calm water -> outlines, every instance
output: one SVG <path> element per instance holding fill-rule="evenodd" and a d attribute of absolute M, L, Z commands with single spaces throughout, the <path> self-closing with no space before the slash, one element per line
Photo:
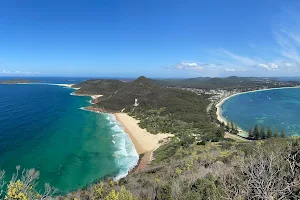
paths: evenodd
<path fill-rule="evenodd" d="M 288 136 L 295 135 L 300 136 L 300 88 L 286 88 L 284 89 L 276 89 L 256 92 L 243 94 L 235 96 L 227 100 L 222 106 L 223 116 L 229 120 L 232 120 L 236 123 L 243 129 L 248 131 L 250 126 L 254 127 L 256 124 L 260 125 L 264 124 L 265 127 L 270 127 L 275 130 L 277 128 L 280 132 L 283 128 Z"/>
<path fill-rule="evenodd" d="M 33 84 L 31 85 L 0 85 L 0 167 L 6 171 L 9 178 L 18 164 L 23 168 L 37 168 L 40 172 L 40 186 L 47 182 L 53 186 L 58 188 L 62 193 L 82 187 L 97 180 L 107 176 L 114 177 L 120 177 L 126 175 L 128 170 L 135 166 L 138 160 L 138 156 L 131 141 L 127 135 L 117 123 L 113 115 L 92 113 L 79 108 L 89 105 L 90 98 L 69 95 L 73 90 L 54 85 L 40 84 Z"/>

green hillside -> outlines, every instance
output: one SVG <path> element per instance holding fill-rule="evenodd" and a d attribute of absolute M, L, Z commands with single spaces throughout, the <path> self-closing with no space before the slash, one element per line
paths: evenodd
<path fill-rule="evenodd" d="M 281 81 L 276 78 L 269 78 L 247 77 L 242 77 L 230 76 L 232 77 L 220 78 L 214 78 L 204 77 L 185 79 L 171 79 L 155 80 L 156 83 L 163 86 L 176 87 L 185 87 L 203 89 L 243 89 L 252 88 L 269 87 L 269 88 L 285 86 L 294 86 L 299 84 L 299 82 L 293 81 Z"/>
<path fill-rule="evenodd" d="M 126 82 L 124 82 L 117 80 L 86 80 L 86 81 L 76 84 L 71 87 L 76 88 L 80 88 L 74 93 L 77 94 L 103 94 L 103 95 L 112 93 L 118 90 L 125 85 L 126 85 Z"/>
<path fill-rule="evenodd" d="M 84 82 L 73 87 L 82 86 L 78 92 L 89 94 L 94 91 L 105 95 L 99 99 L 100 101 L 93 106 L 100 108 L 108 112 L 119 112 L 123 111 L 128 113 L 136 118 L 140 120 L 140 126 L 155 134 L 161 132 L 178 134 L 179 136 L 191 141 L 200 140 L 211 141 L 209 140 L 218 141 L 223 135 L 217 135 L 218 131 L 218 127 L 212 122 L 207 114 L 206 108 L 210 102 L 208 99 L 209 95 L 198 95 L 194 93 L 177 89 L 173 89 L 162 87 L 154 83 L 153 80 L 146 78 L 142 76 L 131 82 L 125 83 L 121 83 L 122 87 L 117 87 L 113 88 L 112 85 L 115 86 L 117 82 L 110 82 L 106 85 L 110 88 L 105 88 L 103 81 L 95 84 L 96 81 L 90 82 Z M 137 99 L 138 106 L 134 106 L 135 99 Z"/>

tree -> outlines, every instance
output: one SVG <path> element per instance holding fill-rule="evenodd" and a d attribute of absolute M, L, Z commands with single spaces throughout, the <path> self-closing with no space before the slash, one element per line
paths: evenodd
<path fill-rule="evenodd" d="M 286 136 L 284 130 L 282 128 L 281 137 L 282 138 L 286 138 Z"/>
<path fill-rule="evenodd" d="M 267 131 L 267 136 L 265 137 L 270 138 L 272 137 L 272 129 L 271 131 L 270 126 Z"/>
<path fill-rule="evenodd" d="M 221 122 L 220 126 L 225 127 L 225 123 L 223 122 Z"/>
<path fill-rule="evenodd" d="M 276 128 L 274 135 L 272 136 L 276 138 L 279 137 L 278 130 Z"/>
<path fill-rule="evenodd" d="M 124 186 L 121 186 L 121 191 L 119 193 L 119 200 L 137 200 L 137 198 L 133 197 L 133 195 L 127 190 L 126 189 Z"/>
<path fill-rule="evenodd" d="M 251 138 L 253 137 L 252 127 L 249 128 L 248 137 Z"/>
<path fill-rule="evenodd" d="M 255 140 L 259 139 L 260 134 L 259 133 L 258 126 L 256 123 L 253 134 L 254 135 L 254 139 L 257 139 Z"/>
<path fill-rule="evenodd" d="M 235 125 L 233 121 L 232 120 L 230 126 L 231 124 L 231 132 L 230 130 L 231 133 L 236 135 L 237 133 L 238 135 L 238 128 L 236 124 Z"/>
<path fill-rule="evenodd" d="M 119 193 L 117 192 L 113 189 L 105 198 L 105 200 L 118 200 L 119 198 Z"/>
<path fill-rule="evenodd" d="M 234 122 L 232 120 L 231 122 L 231 131 L 234 132 L 235 128 Z"/>
<path fill-rule="evenodd" d="M 262 125 L 261 128 L 260 133 L 260 137 L 261 139 L 265 139 L 266 137 L 265 128 L 264 130 L 264 125 Z"/>
<path fill-rule="evenodd" d="M 220 126 L 217 131 L 217 137 L 220 138 L 224 138 L 225 132 L 223 127 L 221 126 Z"/>
<path fill-rule="evenodd" d="M 234 129 L 234 134 L 238 134 L 239 133 L 237 124 L 235 124 Z"/>
<path fill-rule="evenodd" d="M 39 194 L 35 187 L 39 184 L 38 183 L 37 181 L 39 178 L 40 173 L 34 169 L 27 170 L 23 170 L 21 174 L 20 171 L 20 166 L 16 166 L 17 172 L 13 175 L 11 180 L 7 186 L 7 190 L 6 192 L 5 199 L 12 200 L 24 200 L 29 199 L 27 200 L 39 199 L 41 200 L 50 199 L 51 196 L 57 192 L 57 189 L 53 188 L 47 183 L 45 185 L 44 193 Z M 2 174 L 1 178 L 3 178 L 4 174 L 0 172 L 0 176 Z M 3 188 L 3 183 L 1 185 Z"/>
<path fill-rule="evenodd" d="M 230 123 L 228 121 L 225 126 L 225 130 L 229 132 L 230 130 Z"/>

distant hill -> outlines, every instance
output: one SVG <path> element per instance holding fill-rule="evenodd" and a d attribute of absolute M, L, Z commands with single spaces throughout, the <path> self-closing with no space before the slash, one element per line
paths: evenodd
<path fill-rule="evenodd" d="M 207 107 L 210 102 L 208 99 L 209 95 L 198 95 L 195 93 L 178 89 L 167 88 L 159 85 L 154 81 L 143 76 L 131 82 L 123 83 L 116 81 L 103 82 L 103 80 L 86 81 L 77 85 L 73 86 L 82 88 L 76 92 L 81 92 L 81 94 L 93 92 L 98 92 L 96 94 L 104 94 L 104 96 L 100 97 L 98 103 L 92 105 L 102 111 L 113 112 L 119 112 L 123 111 L 134 116 L 140 120 L 140 126 L 153 133 L 164 132 L 170 132 L 176 134 L 182 134 L 183 130 L 186 134 L 185 136 L 192 134 L 202 135 L 202 138 L 206 140 L 217 140 L 216 137 L 217 127 L 211 122 L 206 110 Z M 138 105 L 134 105 L 136 98 Z"/>
<path fill-rule="evenodd" d="M 220 78 L 214 78 L 202 77 L 186 79 L 173 79 L 155 80 L 155 84 L 156 83 L 162 86 L 177 87 L 185 87 L 203 89 L 240 89 L 247 88 L 266 87 L 291 86 L 293 86 L 300 83 L 300 82 L 294 81 L 280 81 L 279 79 L 275 78 L 266 78 L 248 77 L 244 77 L 230 76 L 232 77 Z"/>
<path fill-rule="evenodd" d="M 19 79 L 14 79 L 12 80 L 7 80 L 1 81 L 0 79 L 0 84 L 19 84 L 24 83 L 22 84 L 27 83 L 38 83 L 42 81 L 34 80 L 35 81 L 31 80 Z"/>
<path fill-rule="evenodd" d="M 154 107 L 158 106 L 158 102 L 164 101 L 166 97 L 166 93 L 165 89 L 153 83 L 153 81 L 142 76 L 135 80 L 126 84 L 121 88 L 117 91 L 109 95 L 103 96 L 103 97 L 97 106 L 103 107 L 110 111 L 116 112 L 120 111 L 125 108 L 126 110 L 130 110 L 134 107 L 135 99 L 138 99 L 139 107 Z"/>
<path fill-rule="evenodd" d="M 92 95 L 93 94 L 101 94 L 103 95 L 113 93 L 117 91 L 128 83 L 117 80 L 88 80 L 74 85 L 71 87 L 76 88 L 81 88 L 74 93 L 79 94 L 88 94 Z"/>

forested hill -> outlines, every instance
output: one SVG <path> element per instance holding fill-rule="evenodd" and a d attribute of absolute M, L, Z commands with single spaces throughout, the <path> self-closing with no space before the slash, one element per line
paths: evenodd
<path fill-rule="evenodd" d="M 270 78 L 248 77 L 244 77 L 230 76 L 232 77 L 220 78 L 216 78 L 202 77 L 186 79 L 171 79 L 155 80 L 155 84 L 156 83 L 163 86 L 176 87 L 184 87 L 204 89 L 236 89 L 253 88 L 266 87 L 271 88 L 275 87 L 292 86 L 299 85 L 300 83 L 300 82 L 296 81 L 280 81 L 279 79 L 275 78 Z"/>
<path fill-rule="evenodd" d="M 125 83 L 119 88 L 105 88 L 102 84 L 97 88 L 88 91 L 96 91 L 103 95 L 102 89 L 107 92 L 95 106 L 104 108 L 114 111 L 119 111 L 124 108 L 127 113 L 140 120 L 140 126 L 153 133 L 162 132 L 174 133 L 175 137 L 154 152 L 154 159 L 147 168 L 130 174 L 116 183 L 109 181 L 96 184 L 84 190 L 80 190 L 68 195 L 68 199 L 124 199 L 133 200 L 133 195 L 140 200 L 188 200 L 193 199 L 206 200 L 231 199 L 235 200 L 254 199 L 300 199 L 300 193 L 300 142 L 299 138 L 286 139 L 282 138 L 276 138 L 266 139 L 262 141 L 244 142 L 223 138 L 224 130 L 222 126 L 218 127 L 211 122 L 206 110 L 209 103 L 207 95 L 199 95 L 188 91 L 163 87 L 156 84 L 158 82 L 141 77 L 134 81 Z M 138 99 L 138 106 L 133 106 L 135 97 Z M 88 84 L 81 89 L 88 88 Z M 96 87 L 95 83 L 91 88 Z M 125 193 L 127 198 L 123 198 Z"/>
<path fill-rule="evenodd" d="M 109 111 L 115 112 L 119 112 L 123 109 L 128 112 L 132 110 L 134 106 L 135 100 L 136 98 L 138 101 L 138 107 L 145 107 L 154 108 L 158 106 L 165 100 L 168 95 L 168 91 L 161 87 L 153 83 L 151 79 L 148 79 L 144 77 L 140 77 L 133 81 L 126 84 L 120 89 L 115 91 L 108 95 L 102 96 L 101 101 L 95 106 L 102 107 Z"/>
<path fill-rule="evenodd" d="M 76 94 L 101 94 L 103 95 L 111 93 L 117 91 L 122 87 L 126 85 L 126 82 L 124 82 L 117 80 L 88 80 L 74 85 L 71 87 L 76 88 L 81 88 L 74 93 Z"/>
<path fill-rule="evenodd" d="M 142 76 L 132 82 L 104 81 L 87 81 L 74 86 L 82 88 L 76 92 L 90 94 L 97 91 L 98 92 L 93 94 L 104 94 L 104 96 L 100 98 L 98 103 L 94 105 L 95 107 L 108 112 L 118 112 L 122 111 L 134 116 L 140 120 L 140 126 L 153 133 L 165 132 L 183 135 L 182 133 L 185 132 L 184 136 L 190 138 L 192 142 L 197 138 L 204 140 L 217 140 L 223 136 L 221 135 L 217 135 L 218 128 L 211 122 L 206 110 L 206 109 L 210 102 L 208 99 L 209 95 L 197 95 L 197 94 L 179 89 L 173 89 L 160 86 L 154 83 L 154 81 Z M 136 98 L 138 105 L 134 105 Z"/>

